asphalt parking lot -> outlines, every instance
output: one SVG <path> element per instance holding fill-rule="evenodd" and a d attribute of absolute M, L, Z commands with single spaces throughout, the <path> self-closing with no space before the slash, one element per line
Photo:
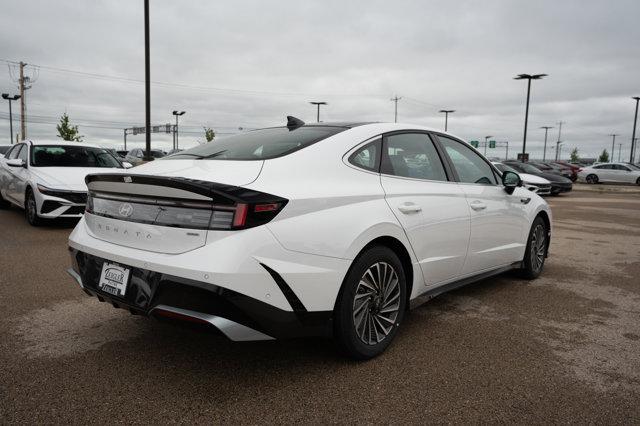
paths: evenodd
<path fill-rule="evenodd" d="M 390 350 L 371 362 L 357 363 L 342 358 L 328 341 L 306 340 L 254 343 L 232 343 L 219 336 L 130 315 L 85 295 L 64 271 L 69 263 L 65 240 L 74 224 L 60 223 L 38 229 L 29 227 L 19 209 L 0 210 L 0 417 L 2 423 L 85 423 L 90 422 L 183 423 L 335 423 L 375 422 L 394 423 L 542 422 L 627 424 L 640 422 L 640 193 L 575 192 L 549 199 L 554 213 L 554 231 L 550 253 L 542 278 L 529 282 L 505 274 L 439 297 L 410 313 Z"/>

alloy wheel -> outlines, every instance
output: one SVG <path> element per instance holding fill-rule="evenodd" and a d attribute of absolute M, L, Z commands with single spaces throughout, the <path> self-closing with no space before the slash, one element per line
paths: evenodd
<path fill-rule="evenodd" d="M 37 213 L 37 209 L 35 200 L 32 194 L 30 194 L 28 199 L 27 202 L 27 213 L 29 217 L 29 221 L 32 223 L 35 221 Z"/>
<path fill-rule="evenodd" d="M 532 269 L 537 272 L 542 268 L 544 261 L 545 252 L 546 248 L 546 238 L 544 225 L 538 224 L 535 228 L 532 235 L 530 251 Z"/>
<path fill-rule="evenodd" d="M 385 339 L 392 331 L 398 317 L 400 308 L 400 287 L 397 273 L 391 265 L 385 262 L 377 262 L 368 268 L 360 279 L 353 302 L 353 323 L 357 334 L 361 341 L 368 345 L 376 345 Z"/>

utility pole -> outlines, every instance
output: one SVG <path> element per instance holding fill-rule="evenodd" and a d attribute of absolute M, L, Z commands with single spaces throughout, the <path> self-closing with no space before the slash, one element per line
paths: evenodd
<path fill-rule="evenodd" d="M 328 105 L 328 103 L 327 102 L 319 101 L 321 102 L 315 101 L 309 102 L 309 103 L 317 106 L 317 121 L 319 124 L 320 120 L 320 106 L 323 105 Z"/>
<path fill-rule="evenodd" d="M 612 136 L 612 141 L 611 158 L 610 156 L 612 162 L 613 161 L 613 157 L 615 144 L 615 139 L 618 134 L 611 134 L 608 136 Z"/>
<path fill-rule="evenodd" d="M 445 132 L 447 131 L 448 125 L 448 115 L 451 113 L 455 112 L 455 110 L 444 110 L 444 109 L 439 111 L 440 113 L 444 113 L 445 115 Z"/>
<path fill-rule="evenodd" d="M 635 151 L 636 129 L 638 114 L 638 107 L 640 99 L 640 97 L 632 97 L 632 99 L 636 100 L 635 114 L 634 121 L 632 139 L 630 158 L 630 163 L 634 164 L 635 156 Z"/>
<path fill-rule="evenodd" d="M 560 121 L 557 123 L 559 126 L 559 128 L 558 139 L 556 143 L 556 149 L 555 160 L 558 161 L 559 151 L 559 146 L 561 142 L 561 133 L 562 125 L 566 123 L 562 121 Z"/>
<path fill-rule="evenodd" d="M 25 87 L 24 80 L 25 82 L 24 71 L 25 63 L 21 61 L 19 64 L 20 69 L 19 73 L 19 81 L 21 112 L 21 130 L 22 140 L 26 140 L 26 123 L 25 106 L 26 108 L 25 101 Z"/>
<path fill-rule="evenodd" d="M 390 98 L 392 99 L 390 100 L 395 102 L 395 109 L 394 122 L 397 123 L 398 111 L 398 101 L 403 98 L 396 95 L 394 98 Z"/>
<path fill-rule="evenodd" d="M 15 95 L 11 96 L 10 97 L 8 93 L 3 93 L 2 96 L 3 99 L 8 100 L 9 104 L 9 110 L 10 132 L 10 144 L 13 144 L 13 128 L 12 111 L 12 107 L 11 102 L 16 100 L 20 98 L 20 95 Z"/>
<path fill-rule="evenodd" d="M 546 159 L 547 139 L 548 131 L 548 130 L 554 128 L 550 126 L 542 126 L 541 129 L 545 129 L 544 149 L 543 154 L 543 163 Z"/>
<path fill-rule="evenodd" d="M 621 147 L 622 143 L 618 143 L 619 147 L 618 156 L 618 162 L 622 161 L 621 160 Z"/>
<path fill-rule="evenodd" d="M 127 148 L 127 130 L 125 127 L 124 131 L 123 136 L 124 134 L 124 149 L 126 152 Z"/>

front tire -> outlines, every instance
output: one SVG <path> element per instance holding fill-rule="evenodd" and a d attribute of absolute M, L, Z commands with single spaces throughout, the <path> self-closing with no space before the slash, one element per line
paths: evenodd
<path fill-rule="evenodd" d="M 35 226 L 39 226 L 43 224 L 43 219 L 38 216 L 37 209 L 37 205 L 33 191 L 29 188 L 26 192 L 25 209 L 25 215 L 27 220 L 30 225 Z"/>
<path fill-rule="evenodd" d="M 341 350 L 352 358 L 359 360 L 370 359 L 382 353 L 388 347 L 395 336 L 404 316 L 406 308 L 407 294 L 406 276 L 398 256 L 386 246 L 374 246 L 363 253 L 355 260 L 346 277 L 334 310 L 334 336 Z"/>
<path fill-rule="evenodd" d="M 640 186 L 640 177 L 636 180 L 636 184 Z"/>
<path fill-rule="evenodd" d="M 540 275 L 543 269 L 547 253 L 548 245 L 548 230 L 545 222 L 539 215 L 533 222 L 527 242 L 527 246 L 523 260 L 523 265 L 520 274 L 523 278 L 530 279 L 535 279 Z"/>

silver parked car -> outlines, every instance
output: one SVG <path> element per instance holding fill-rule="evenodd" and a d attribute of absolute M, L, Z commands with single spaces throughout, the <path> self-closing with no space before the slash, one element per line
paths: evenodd
<path fill-rule="evenodd" d="M 586 182 L 590 184 L 594 184 L 602 182 L 627 183 L 634 183 L 640 186 L 640 168 L 630 163 L 600 163 L 598 164 L 580 169 L 578 173 L 578 179 Z"/>

